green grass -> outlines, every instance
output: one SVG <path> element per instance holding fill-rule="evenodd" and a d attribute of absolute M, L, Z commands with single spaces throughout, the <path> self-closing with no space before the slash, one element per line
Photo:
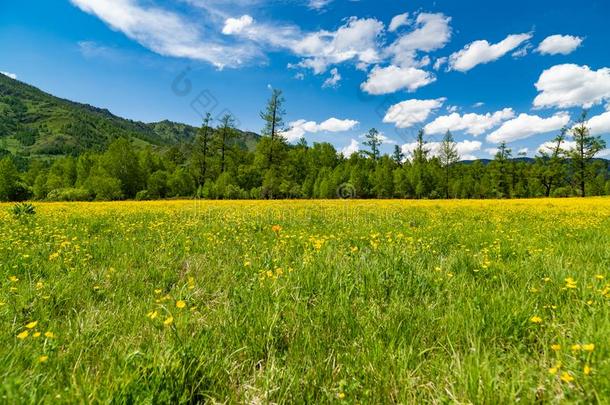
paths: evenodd
<path fill-rule="evenodd" d="M 72 403 L 95 402 L 138 403 L 248 402 L 259 403 L 449 403 L 479 403 L 546 402 L 607 403 L 610 399 L 610 313 L 608 288 L 610 255 L 610 199 L 577 200 L 404 202 L 399 201 L 361 202 L 173 202 L 81 204 L 37 204 L 35 216 L 14 217 L 6 205 L 0 205 L 0 323 L 0 399 L 7 403 Z M 562 361 L 556 374 L 548 370 Z M 26 339 L 16 337 L 28 330 Z M 25 325 L 38 321 L 31 330 Z"/>

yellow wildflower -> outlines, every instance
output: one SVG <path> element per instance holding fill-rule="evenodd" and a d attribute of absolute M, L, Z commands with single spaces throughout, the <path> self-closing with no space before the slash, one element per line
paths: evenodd
<path fill-rule="evenodd" d="M 12 282 L 18 282 L 19 280 L 20 279 L 15 276 L 10 276 L 9 279 Z"/>
<path fill-rule="evenodd" d="M 156 311 L 152 311 L 147 314 L 147 317 L 151 319 L 155 319 L 158 315 L 158 312 Z"/>
<path fill-rule="evenodd" d="M 18 334 L 17 337 L 18 339 L 22 340 L 26 339 L 29 335 L 29 331 L 26 330 Z"/>
<path fill-rule="evenodd" d="M 31 335 L 35 338 L 37 338 L 41 336 L 41 332 L 36 332 Z"/>
<path fill-rule="evenodd" d="M 587 364 L 584 366 L 583 373 L 586 375 L 590 375 L 591 371 L 592 371 L 591 367 Z"/>
<path fill-rule="evenodd" d="M 173 322 L 173 317 L 169 316 L 171 317 L 168 317 L 164 322 L 163 321 L 164 325 L 168 326 L 172 324 Z"/>
<path fill-rule="evenodd" d="M 33 321 L 26 324 L 26 328 L 31 329 L 35 328 L 38 323 L 38 321 Z"/>
<path fill-rule="evenodd" d="M 541 317 L 538 316 L 534 316 L 530 318 L 530 321 L 533 323 L 539 324 L 543 321 Z"/>
<path fill-rule="evenodd" d="M 592 344 L 586 344 L 582 345 L 582 349 L 585 351 L 591 352 L 594 351 L 595 347 L 595 344 L 591 343 Z"/>
<path fill-rule="evenodd" d="M 182 309 L 186 307 L 186 302 L 182 300 L 178 300 L 175 305 L 176 305 L 177 308 Z"/>
<path fill-rule="evenodd" d="M 46 362 L 48 360 L 48 356 L 44 355 L 43 355 L 38 358 L 38 360 L 41 364 L 42 363 Z"/>
<path fill-rule="evenodd" d="M 574 351 L 580 351 L 582 347 L 580 344 L 575 344 L 571 346 L 571 350 Z"/>
<path fill-rule="evenodd" d="M 574 377 L 573 377 L 567 372 L 563 372 L 560 378 L 563 381 L 567 383 L 574 381 Z"/>
<path fill-rule="evenodd" d="M 552 346 L 551 344 L 551 349 L 554 351 L 559 351 L 561 349 L 561 345 L 557 344 L 553 344 Z"/>
<path fill-rule="evenodd" d="M 54 332 L 48 331 L 44 333 L 45 337 L 50 338 L 54 338 L 55 336 Z"/>

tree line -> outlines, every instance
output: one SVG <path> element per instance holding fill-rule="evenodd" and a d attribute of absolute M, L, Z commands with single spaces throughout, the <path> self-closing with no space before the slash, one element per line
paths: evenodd
<path fill-rule="evenodd" d="M 382 155 L 380 151 L 383 139 L 377 129 L 372 129 L 365 135 L 364 150 L 345 157 L 329 143 L 315 143 L 310 146 L 303 138 L 295 145 L 289 145 L 282 135 L 286 131 L 284 101 L 281 91 L 275 89 L 260 116 L 264 123 L 262 135 L 254 150 L 249 150 L 237 141 L 239 134 L 235 127 L 235 119 L 229 114 L 222 117 L 215 126 L 210 113 L 206 116 L 194 141 L 165 148 L 137 148 L 126 138 L 115 139 L 104 152 L 86 152 L 78 156 L 68 156 L 53 160 L 31 159 L 24 165 L 18 165 L 14 156 L 7 156 L 0 160 L 0 201 L 38 200 L 73 201 L 133 199 L 142 200 L 185 197 L 216 199 L 337 198 L 517 198 L 610 195 L 609 161 L 594 158 L 606 146 L 602 138 L 591 136 L 584 112 L 576 125 L 562 130 L 547 149 L 539 152 L 535 159 L 515 159 L 510 148 L 502 142 L 492 162 L 461 162 L 456 143 L 450 131 L 445 135 L 437 151 L 433 154 L 422 129 L 418 134 L 415 148 L 407 157 L 398 145 L 392 154 Z M 563 148 L 570 134 L 574 148 Z"/>

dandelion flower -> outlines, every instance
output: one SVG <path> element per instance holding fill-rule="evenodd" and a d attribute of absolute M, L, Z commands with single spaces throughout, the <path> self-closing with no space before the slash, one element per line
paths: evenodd
<path fill-rule="evenodd" d="M 590 375 L 591 371 L 592 371 L 591 367 L 587 364 L 586 366 L 585 364 L 583 371 L 584 375 Z"/>
<path fill-rule="evenodd" d="M 595 347 L 595 344 L 591 344 L 593 343 L 589 344 L 584 344 L 582 347 L 583 350 L 586 351 L 590 352 L 594 351 Z"/>
<path fill-rule="evenodd" d="M 38 360 L 41 364 L 42 363 L 46 362 L 48 360 L 48 356 L 44 355 L 43 355 L 38 358 Z"/>
<path fill-rule="evenodd" d="M 574 377 L 573 377 L 567 372 L 563 372 L 560 378 L 563 382 L 569 383 L 573 381 L 574 381 Z"/>
<path fill-rule="evenodd" d="M 182 309 L 186 307 L 186 302 L 182 300 L 178 300 L 175 305 L 176 305 L 177 308 Z"/>
<path fill-rule="evenodd" d="M 550 346 L 553 351 L 557 351 L 561 350 L 561 345 L 559 344 L 554 344 Z"/>
<path fill-rule="evenodd" d="M 54 332 L 48 331 L 44 333 L 45 337 L 50 338 L 54 338 L 55 336 Z"/>
<path fill-rule="evenodd" d="M 18 282 L 19 280 L 20 279 L 15 276 L 10 276 L 9 279 L 12 282 Z"/>
<path fill-rule="evenodd" d="M 169 316 L 171 317 L 168 317 L 164 322 L 163 321 L 164 325 L 168 326 L 172 324 L 173 322 L 173 317 Z"/>
<path fill-rule="evenodd" d="M 533 323 L 539 324 L 543 321 L 541 317 L 538 316 L 534 316 L 530 318 L 530 321 Z"/>
<path fill-rule="evenodd" d="M 31 322 L 27 324 L 26 323 L 26 328 L 31 329 L 35 328 L 37 326 L 38 322 L 39 321 L 33 321 Z"/>
<path fill-rule="evenodd" d="M 37 338 L 41 336 L 41 332 L 36 332 L 31 335 L 35 338 Z"/>
<path fill-rule="evenodd" d="M 346 396 L 344 392 L 339 392 L 337 396 L 339 398 L 337 399 L 343 400 Z"/>
<path fill-rule="evenodd" d="M 152 311 L 147 314 L 147 317 L 151 319 L 155 319 L 158 315 L 158 312 L 156 311 Z"/>
<path fill-rule="evenodd" d="M 580 351 L 582 347 L 580 344 L 575 344 L 571 346 L 571 350 L 574 351 Z"/>
<path fill-rule="evenodd" d="M 29 331 L 26 330 L 18 334 L 17 337 L 18 339 L 22 340 L 26 339 L 29 335 Z"/>

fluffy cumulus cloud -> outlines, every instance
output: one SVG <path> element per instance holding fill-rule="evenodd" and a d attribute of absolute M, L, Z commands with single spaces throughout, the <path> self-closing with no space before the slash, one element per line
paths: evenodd
<path fill-rule="evenodd" d="M 306 134 L 308 133 L 329 132 L 335 133 L 340 132 L 345 132 L 353 129 L 360 123 L 357 121 L 347 119 L 343 120 L 335 118 L 331 118 L 321 123 L 313 121 L 300 120 L 289 123 L 290 129 L 284 132 L 283 135 L 290 143 L 298 140 Z"/>
<path fill-rule="evenodd" d="M 225 24 L 221 32 L 226 35 L 232 35 L 237 34 L 243 31 L 247 27 L 253 25 L 254 19 L 248 15 L 244 15 L 239 18 L 230 18 L 226 19 Z"/>
<path fill-rule="evenodd" d="M 590 134 L 595 136 L 600 135 L 606 135 L 610 134 L 610 110 L 599 115 L 590 118 L 586 124 L 590 131 Z"/>
<path fill-rule="evenodd" d="M 418 62 L 416 56 L 418 52 L 431 52 L 442 48 L 449 42 L 452 33 L 450 25 L 451 18 L 441 13 L 421 13 L 416 16 L 413 30 L 406 32 L 388 46 L 385 52 L 392 56 L 394 64 L 402 66 L 422 66 L 421 60 Z"/>
<path fill-rule="evenodd" d="M 351 139 L 350 144 L 341 149 L 340 152 L 341 153 L 346 157 L 348 157 L 352 155 L 353 154 L 358 152 L 360 147 L 360 143 L 355 139 Z"/>
<path fill-rule="evenodd" d="M 474 153 L 481 150 L 482 142 L 476 141 L 464 140 L 456 143 L 456 148 L 461 160 L 476 160 L 477 158 Z M 432 156 L 438 156 L 441 146 L 441 142 L 430 142 L 426 144 L 426 146 Z M 417 142 L 413 142 L 402 145 L 402 150 L 405 155 L 410 156 L 417 146 Z"/>
<path fill-rule="evenodd" d="M 16 80 L 17 79 L 17 75 L 13 73 L 2 71 L 0 71 L 0 75 L 1 74 L 5 76 L 9 77 Z"/>
<path fill-rule="evenodd" d="M 583 39 L 579 37 L 568 35 L 553 35 L 544 39 L 539 45 L 537 49 L 538 52 L 544 55 L 553 55 L 558 54 L 567 55 L 571 53 L 581 46 Z"/>
<path fill-rule="evenodd" d="M 485 64 L 497 60 L 520 46 L 524 43 L 532 38 L 532 34 L 528 33 L 518 34 L 510 35 L 500 42 L 495 44 L 491 44 L 486 40 L 478 40 L 467 45 L 461 50 L 451 55 L 449 59 L 449 69 L 459 71 L 466 72 L 481 64 Z"/>
<path fill-rule="evenodd" d="M 540 145 L 537 149 L 538 152 L 547 153 L 552 153 L 552 152 L 556 147 L 556 142 L 551 141 L 547 141 Z M 576 142 L 574 141 L 564 140 L 561 144 L 561 149 L 565 151 L 569 151 L 574 149 L 576 146 Z"/>
<path fill-rule="evenodd" d="M 341 80 L 343 78 L 342 77 L 337 68 L 333 68 L 330 73 L 331 73 L 330 77 L 327 78 L 324 82 L 322 87 L 325 88 L 336 88 Z"/>
<path fill-rule="evenodd" d="M 598 70 L 593 70 L 587 66 L 581 66 L 574 64 L 564 64 L 551 67 L 543 72 L 535 85 L 539 93 L 533 103 L 535 107 L 557 107 L 561 108 L 576 107 L 580 107 L 589 108 L 593 106 L 610 100 L 610 68 L 602 68 Z"/>
<path fill-rule="evenodd" d="M 499 128 L 487 136 L 487 141 L 492 143 L 509 142 L 528 138 L 534 135 L 548 133 L 553 131 L 557 131 L 566 126 L 570 121 L 570 117 L 568 113 L 560 112 L 548 118 L 543 118 L 535 115 L 521 114 L 517 117 L 506 122 Z"/>
<path fill-rule="evenodd" d="M 309 34 L 294 43 L 290 46 L 294 53 L 304 57 L 299 66 L 312 69 L 316 73 L 323 73 L 331 65 L 353 60 L 368 65 L 380 61 L 378 40 L 384 29 L 384 24 L 373 18 L 360 19 L 352 17 L 341 27 L 336 31 L 321 31 Z"/>
<path fill-rule="evenodd" d="M 421 100 L 413 99 L 404 101 L 391 106 L 388 110 L 383 120 L 384 123 L 392 123 L 398 128 L 408 128 L 427 120 L 431 113 L 441 107 L 445 101 L 444 97 L 439 99 Z"/>
<path fill-rule="evenodd" d="M 403 13 L 405 14 L 400 14 L 393 17 L 388 27 L 388 31 L 393 32 L 394 32 L 399 28 L 408 24 L 408 20 L 409 14 L 407 13 Z"/>
<path fill-rule="evenodd" d="M 455 113 L 448 115 L 438 117 L 424 128 L 428 135 L 443 134 L 449 131 L 464 131 L 469 134 L 476 136 L 480 135 L 497 126 L 503 122 L 514 117 L 515 113 L 510 107 L 494 113 L 480 114 L 471 113 L 462 115 Z"/>
<path fill-rule="evenodd" d="M 411 67 L 404 68 L 392 65 L 384 68 L 375 67 L 370 73 L 366 82 L 361 85 L 361 89 L 369 94 L 378 95 L 387 94 L 402 90 L 414 91 L 421 87 L 428 85 L 436 80 L 434 75 L 423 70 Z"/>

